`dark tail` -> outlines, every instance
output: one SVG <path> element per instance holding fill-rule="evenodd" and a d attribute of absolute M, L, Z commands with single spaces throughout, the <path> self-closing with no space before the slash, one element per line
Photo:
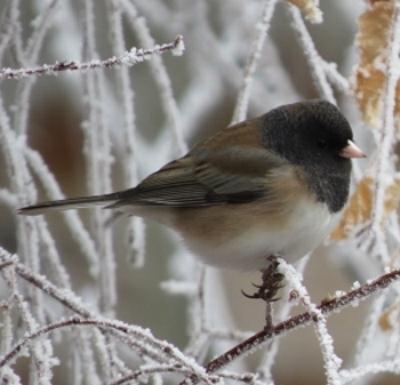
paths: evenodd
<path fill-rule="evenodd" d="M 18 213 L 22 215 L 39 215 L 44 213 L 50 210 L 63 210 L 83 208 L 89 208 L 94 206 L 99 205 L 111 204 L 118 200 L 116 194 L 106 194 L 104 195 L 91 196 L 85 197 L 81 197 L 69 199 L 52 201 L 43 202 L 36 205 L 29 206 L 18 209 Z"/>

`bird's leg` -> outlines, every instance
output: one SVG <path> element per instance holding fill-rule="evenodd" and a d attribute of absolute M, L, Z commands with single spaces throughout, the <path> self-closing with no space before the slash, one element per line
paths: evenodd
<path fill-rule="evenodd" d="M 277 292 L 283 287 L 282 282 L 285 276 L 278 271 L 279 263 L 276 257 L 272 256 L 267 259 L 271 262 L 266 269 L 261 270 L 262 274 L 262 281 L 261 285 L 257 285 L 253 284 L 258 290 L 254 293 L 250 295 L 246 293 L 242 290 L 242 293 L 245 297 L 253 299 L 262 299 L 266 304 L 266 314 L 265 319 L 266 323 L 264 329 L 268 331 L 272 329 L 272 303 L 280 299 L 276 297 Z"/>

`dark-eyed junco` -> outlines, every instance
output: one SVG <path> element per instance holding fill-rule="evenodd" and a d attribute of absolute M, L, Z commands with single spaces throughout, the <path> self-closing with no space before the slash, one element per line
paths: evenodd
<path fill-rule="evenodd" d="M 327 101 L 313 100 L 281 106 L 259 117 L 222 129 L 213 136 L 198 144 L 184 156 L 167 164 L 158 171 L 150 175 L 134 188 L 109 194 L 46 202 L 20 209 L 19 214 L 32 215 L 41 214 L 51 210 L 91 207 L 96 205 L 158 221 L 178 231 L 189 247 L 206 263 L 217 266 L 245 270 L 263 269 L 268 255 L 280 255 L 292 262 L 313 250 L 329 233 L 335 217 L 345 205 L 348 195 L 351 170 L 351 159 L 365 156 L 353 142 L 353 132 L 347 120 L 336 107 Z"/>

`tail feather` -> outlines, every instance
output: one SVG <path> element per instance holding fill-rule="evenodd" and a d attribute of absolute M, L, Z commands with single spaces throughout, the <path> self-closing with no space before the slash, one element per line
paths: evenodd
<path fill-rule="evenodd" d="M 116 194 L 107 194 L 105 195 L 101 195 L 60 200 L 50 201 L 44 202 L 34 205 L 25 207 L 18 209 L 18 213 L 22 215 L 29 215 L 29 216 L 42 214 L 50 210 L 65 210 L 72 209 L 87 208 L 99 205 L 111 204 L 117 200 Z"/>

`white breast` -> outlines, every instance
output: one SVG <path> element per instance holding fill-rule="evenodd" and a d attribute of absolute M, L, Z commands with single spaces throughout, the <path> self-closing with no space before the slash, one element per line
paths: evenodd
<path fill-rule="evenodd" d="M 203 241 L 199 242 L 195 239 L 186 239 L 189 247 L 206 263 L 215 266 L 248 271 L 261 269 L 266 266 L 266 257 L 273 255 L 282 256 L 290 262 L 296 261 L 317 247 L 332 230 L 337 215 L 332 215 L 324 204 L 308 200 L 299 200 L 296 206 L 291 210 L 290 219 L 283 229 L 277 230 L 267 230 L 257 226 L 246 229 L 240 234 L 219 246 L 210 245 Z"/>

